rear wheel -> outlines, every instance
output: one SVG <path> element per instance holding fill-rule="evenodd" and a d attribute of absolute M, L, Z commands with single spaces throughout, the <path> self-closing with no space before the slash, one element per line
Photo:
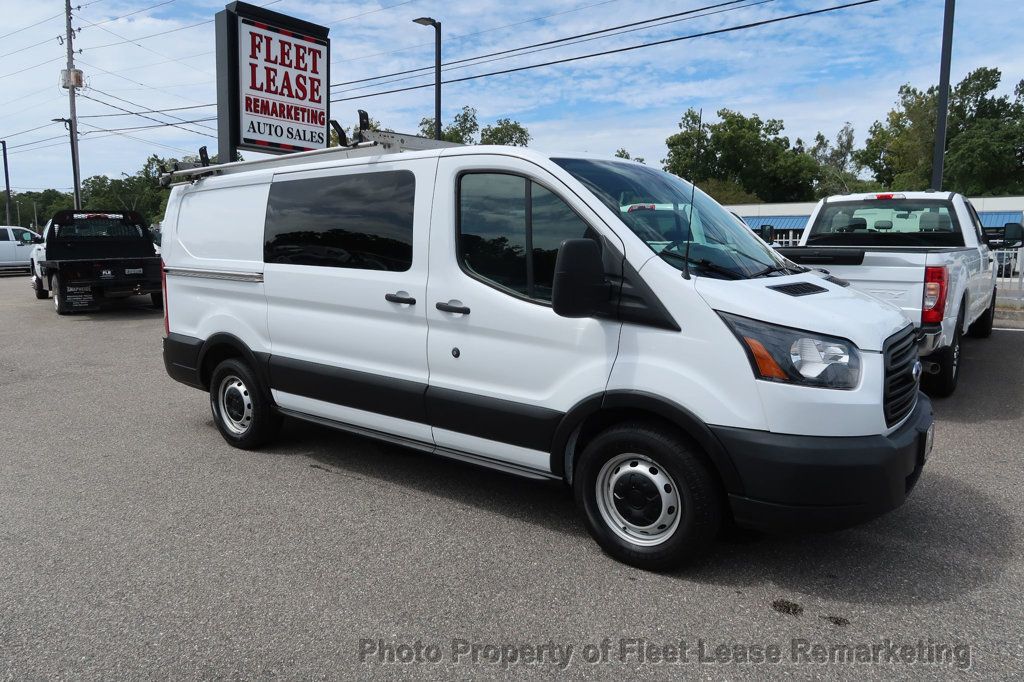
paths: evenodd
<path fill-rule="evenodd" d="M 252 449 L 260 447 L 276 435 L 282 418 L 274 412 L 270 399 L 253 372 L 243 361 L 233 358 L 221 362 L 213 371 L 210 382 L 210 393 L 211 407 L 216 426 L 228 444 L 243 449 Z"/>
<path fill-rule="evenodd" d="M 52 277 L 50 287 L 53 293 L 54 307 L 58 315 L 65 315 L 69 313 L 70 309 L 66 300 L 66 294 L 62 290 L 61 284 L 58 274 Z"/>
<path fill-rule="evenodd" d="M 978 338 L 986 338 L 990 337 L 993 329 L 995 313 L 996 313 L 996 298 L 997 290 L 994 288 L 992 292 L 992 297 L 990 305 L 983 314 L 969 328 L 968 333 L 972 336 Z"/>
<path fill-rule="evenodd" d="M 922 379 L 923 387 L 932 395 L 938 397 L 947 397 L 955 391 L 958 382 L 961 353 L 962 332 L 964 313 L 962 306 L 957 318 L 952 344 L 932 355 L 930 359 L 938 364 L 939 368 L 938 373 L 925 375 Z"/>
<path fill-rule="evenodd" d="M 655 425 L 636 422 L 613 427 L 594 438 L 580 456 L 574 480 L 575 499 L 585 515 L 588 531 L 604 550 L 617 559 L 640 568 L 654 570 L 674 567 L 700 555 L 716 535 L 722 523 L 723 500 L 717 480 L 696 446 L 671 430 Z"/>

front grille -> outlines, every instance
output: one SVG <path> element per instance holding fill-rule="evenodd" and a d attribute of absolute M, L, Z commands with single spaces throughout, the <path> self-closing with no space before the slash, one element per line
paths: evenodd
<path fill-rule="evenodd" d="M 918 360 L 918 346 L 913 326 L 908 327 L 887 339 L 884 346 L 885 383 L 884 394 L 884 413 L 887 426 L 893 426 L 907 416 L 913 409 L 917 401 L 919 378 L 914 376 L 914 367 Z"/>

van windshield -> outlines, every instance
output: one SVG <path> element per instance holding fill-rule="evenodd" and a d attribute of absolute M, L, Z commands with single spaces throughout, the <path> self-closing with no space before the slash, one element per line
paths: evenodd
<path fill-rule="evenodd" d="M 827 202 L 819 213 L 810 229 L 807 240 L 807 245 L 868 246 L 964 246 L 964 238 L 951 203 L 947 200 L 869 199 L 853 201 Z"/>
<path fill-rule="evenodd" d="M 680 178 L 633 161 L 619 161 L 564 158 L 552 160 L 589 189 L 596 197 L 617 214 L 620 220 L 652 250 L 680 271 L 687 267 L 697 274 L 723 279 L 744 279 L 772 274 L 797 272 L 801 269 L 785 261 L 755 236 L 745 225 L 706 194 Z"/>

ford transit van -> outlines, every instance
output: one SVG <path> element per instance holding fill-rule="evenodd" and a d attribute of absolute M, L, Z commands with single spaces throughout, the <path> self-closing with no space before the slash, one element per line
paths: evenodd
<path fill-rule="evenodd" d="M 921 370 L 914 327 L 899 309 L 850 288 L 843 281 L 787 262 L 712 199 L 682 179 L 636 162 L 495 146 L 449 147 L 391 154 L 371 144 L 212 167 L 174 176 L 163 229 L 165 323 L 164 360 L 170 377 L 208 393 L 215 424 L 229 445 L 256 449 L 274 436 L 283 417 L 321 424 L 518 475 L 562 480 L 571 485 L 592 537 L 613 557 L 643 568 L 671 567 L 704 551 L 725 522 L 761 529 L 833 528 L 864 522 L 901 505 L 916 483 L 932 445 L 932 405 L 918 389 Z"/>

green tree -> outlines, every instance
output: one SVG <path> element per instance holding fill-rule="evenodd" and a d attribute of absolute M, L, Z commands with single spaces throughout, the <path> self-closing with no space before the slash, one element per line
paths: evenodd
<path fill-rule="evenodd" d="M 441 140 L 462 144 L 477 144 L 477 133 L 481 134 L 479 144 L 497 144 L 519 146 L 526 146 L 532 138 L 526 127 L 516 121 L 505 118 L 498 119 L 493 125 L 485 126 L 481 131 L 476 109 L 465 105 L 449 125 L 442 124 Z M 434 119 L 423 117 L 420 122 L 419 131 L 421 136 L 434 138 Z"/>
<path fill-rule="evenodd" d="M 830 141 L 819 131 L 815 137 L 815 141 L 808 152 L 818 164 L 819 172 L 815 182 L 817 196 L 821 197 L 845 193 L 869 191 L 877 188 L 877 183 L 860 178 L 862 167 L 857 158 L 857 151 L 855 147 L 854 128 L 847 121 L 837 134 L 834 141 Z"/>
<path fill-rule="evenodd" d="M 526 147 L 532 138 L 527 129 L 517 121 L 513 121 L 507 118 L 500 118 L 492 125 L 484 126 L 481 131 L 480 143 L 486 145 L 502 145 Z"/>
<path fill-rule="evenodd" d="M 666 170 L 700 184 L 710 179 L 725 181 L 724 185 L 769 202 L 804 201 L 814 199 L 814 183 L 818 173 L 818 163 L 800 144 L 792 145 L 788 137 L 780 135 L 784 127 L 781 120 L 773 119 L 763 120 L 757 115 L 748 116 L 726 109 L 717 112 L 719 121 L 701 125 L 697 110 L 689 109 L 683 116 L 679 124 L 680 131 L 667 139 L 668 157 L 662 161 Z"/>
<path fill-rule="evenodd" d="M 949 105 L 943 189 L 978 195 L 1024 193 L 1024 81 L 1018 84 L 1013 97 L 994 95 L 1002 77 L 999 69 L 983 67 L 973 71 L 952 89 Z M 856 154 L 856 160 L 871 170 L 876 181 L 888 188 L 899 190 L 921 190 L 930 185 L 937 106 L 937 89 L 935 85 L 922 91 L 907 84 L 900 88 L 895 108 L 871 126 L 865 148 Z"/>
<path fill-rule="evenodd" d="M 615 152 L 614 156 L 618 158 L 629 160 L 633 160 L 639 163 L 644 163 L 645 161 L 643 157 L 632 157 L 629 151 L 624 148 L 620 148 Z"/>

